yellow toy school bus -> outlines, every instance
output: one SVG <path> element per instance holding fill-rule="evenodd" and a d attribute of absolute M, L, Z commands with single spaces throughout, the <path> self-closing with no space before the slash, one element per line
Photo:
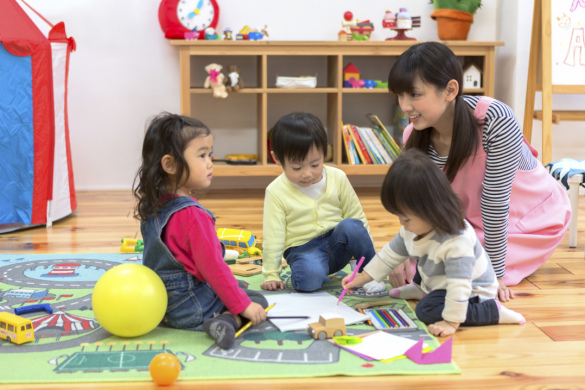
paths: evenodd
<path fill-rule="evenodd" d="M 242 230 L 238 229 L 217 228 L 217 235 L 220 241 L 222 241 L 227 249 L 240 250 L 248 250 L 254 247 L 255 243 L 255 238 L 253 234 L 249 231 Z"/>
<path fill-rule="evenodd" d="M 0 337 L 12 343 L 19 344 L 34 340 L 34 331 L 31 320 L 8 312 L 0 312 Z"/>

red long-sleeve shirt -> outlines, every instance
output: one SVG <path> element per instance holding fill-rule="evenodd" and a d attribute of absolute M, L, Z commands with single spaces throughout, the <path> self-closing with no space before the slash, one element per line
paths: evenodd
<path fill-rule="evenodd" d="M 217 236 L 213 220 L 209 214 L 197 207 L 187 207 L 176 212 L 171 216 L 162 233 L 162 240 L 176 259 L 184 266 L 186 270 L 202 282 L 208 282 L 210 286 L 231 313 L 238 316 L 251 302 L 243 290 L 238 287 L 238 283 L 222 256 L 221 245 Z"/>

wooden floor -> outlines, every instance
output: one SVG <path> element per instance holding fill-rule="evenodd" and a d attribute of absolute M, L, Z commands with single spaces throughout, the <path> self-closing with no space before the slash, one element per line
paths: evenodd
<path fill-rule="evenodd" d="M 568 234 L 548 262 L 540 269 L 513 289 L 518 297 L 505 306 L 524 314 L 527 323 L 520 326 L 514 325 L 462 328 L 454 335 L 453 358 L 462 370 L 462 375 L 438 376 L 333 377 L 317 379 L 177 382 L 171 388 L 259 390 L 290 389 L 397 389 L 401 388 L 454 389 L 585 389 L 585 198 L 580 199 L 577 248 L 568 248 Z M 128 192 L 79 192 L 78 197 L 78 209 L 73 215 L 55 223 L 52 228 L 39 227 L 0 236 L 0 250 L 4 253 L 38 254 L 55 253 L 118 252 L 121 237 L 139 237 L 139 223 L 132 218 L 133 200 Z M 262 230 L 263 190 L 211 191 L 200 201 L 217 215 L 217 227 L 246 228 L 261 237 Z M 379 200 L 378 190 L 366 189 L 357 191 L 369 221 L 378 250 L 397 233 L 399 226 L 397 219 L 384 210 Z M 121 384 L 86 384 L 30 386 L 7 385 L 1 388 L 53 389 L 70 388 L 96 389 L 109 388 L 147 389 L 157 387 L 151 382 L 133 382 Z M 0 362 L 7 357 L 0 356 Z"/>

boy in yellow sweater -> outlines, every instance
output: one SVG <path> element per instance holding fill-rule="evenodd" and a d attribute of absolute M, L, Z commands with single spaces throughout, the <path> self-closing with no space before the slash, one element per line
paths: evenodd
<path fill-rule="evenodd" d="M 327 134 L 320 120 L 311 113 L 294 112 L 279 119 L 274 128 L 271 140 L 271 154 L 278 165 L 282 166 L 284 172 L 266 188 L 263 224 L 263 270 L 264 282 L 260 286 L 266 290 L 284 289 L 284 284 L 280 279 L 282 255 L 291 268 L 291 280 L 295 289 L 301 291 L 314 291 L 330 280 L 327 276 L 344 268 L 352 257 L 358 259 L 365 256 L 364 267 L 376 253 L 366 218 L 358 198 L 344 172 L 336 168 L 323 165 L 327 146 Z M 385 284 L 374 281 L 372 285 L 363 286 L 368 291 L 385 290 Z"/>

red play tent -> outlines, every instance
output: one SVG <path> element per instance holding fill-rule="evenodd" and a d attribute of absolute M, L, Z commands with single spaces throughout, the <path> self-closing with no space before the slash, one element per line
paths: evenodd
<path fill-rule="evenodd" d="M 51 225 L 53 221 L 64 217 L 75 211 L 76 205 L 71 158 L 67 109 L 67 80 L 70 52 L 76 49 L 74 40 L 67 37 L 63 22 L 53 25 L 22 0 L 0 0 L 0 233 L 39 224 Z"/>

